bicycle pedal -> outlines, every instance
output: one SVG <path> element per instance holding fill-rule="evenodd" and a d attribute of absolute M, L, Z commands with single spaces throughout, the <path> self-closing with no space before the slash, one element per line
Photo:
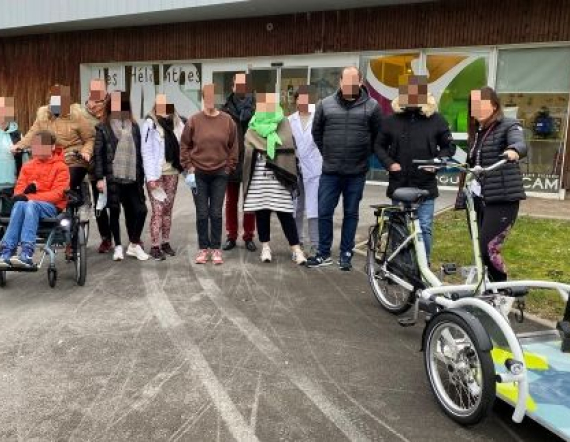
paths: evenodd
<path fill-rule="evenodd" d="M 397 320 L 400 326 L 405 327 L 410 327 L 415 325 L 416 324 L 416 320 L 413 318 L 402 318 Z"/>

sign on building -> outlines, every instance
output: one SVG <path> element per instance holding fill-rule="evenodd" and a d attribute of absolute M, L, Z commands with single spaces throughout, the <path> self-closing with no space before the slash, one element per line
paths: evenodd
<path fill-rule="evenodd" d="M 140 121 L 151 111 L 154 105 L 156 95 L 161 93 L 166 95 L 169 102 L 173 103 L 178 113 L 184 117 L 188 117 L 201 109 L 201 63 L 165 63 L 163 64 L 140 64 L 87 66 L 87 69 L 82 69 L 81 83 L 82 97 L 84 103 L 87 99 L 89 83 L 92 79 L 102 78 L 107 82 L 107 91 L 125 91 L 129 93 L 132 107 L 135 118 Z"/>

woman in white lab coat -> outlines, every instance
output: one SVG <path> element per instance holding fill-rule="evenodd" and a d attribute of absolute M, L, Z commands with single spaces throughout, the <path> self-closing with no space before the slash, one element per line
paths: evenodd
<path fill-rule="evenodd" d="M 300 86 L 295 94 L 295 98 L 298 111 L 289 117 L 291 127 L 296 145 L 300 172 L 299 177 L 299 195 L 296 199 L 295 215 L 300 242 L 304 243 L 304 215 L 306 210 L 311 255 L 317 252 L 319 240 L 318 221 L 318 196 L 319 182 L 322 171 L 322 157 L 312 137 L 312 128 L 314 112 L 314 104 L 310 103 L 310 92 L 308 86 Z"/>

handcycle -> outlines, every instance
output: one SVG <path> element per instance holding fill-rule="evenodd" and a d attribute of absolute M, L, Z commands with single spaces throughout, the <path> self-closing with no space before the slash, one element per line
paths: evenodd
<path fill-rule="evenodd" d="M 74 191 L 66 191 L 67 203 L 66 209 L 56 217 L 41 219 L 37 234 L 37 242 L 41 249 L 41 257 L 39 262 L 30 267 L 26 267 L 14 265 L 0 270 L 0 287 L 4 288 L 7 284 L 7 274 L 13 272 L 38 272 L 43 266 L 47 257 L 47 274 L 49 286 L 55 288 L 58 277 L 58 270 L 56 264 L 56 256 L 58 249 L 63 248 L 69 251 L 66 255 L 66 262 L 74 264 L 75 280 L 79 286 L 85 285 L 87 274 L 87 260 L 86 249 L 87 245 L 86 230 L 87 222 L 80 219 L 79 208 L 84 204 L 82 196 Z M 0 238 L 3 237 L 10 221 L 10 216 L 0 216 Z"/>
<path fill-rule="evenodd" d="M 510 324 L 508 316 L 512 299 L 523 299 L 531 288 L 556 289 L 566 304 L 564 317 L 558 324 L 563 352 L 570 351 L 570 285 L 546 281 L 524 281 L 490 282 L 482 260 L 473 192 L 473 184 L 483 179 L 485 175 L 503 166 L 507 162 L 504 158 L 487 168 L 469 166 L 450 160 L 416 161 L 420 168 L 455 168 L 467 174 L 462 190 L 465 196 L 475 265 L 462 285 L 446 285 L 430 270 L 417 213 L 418 205 L 428 196 L 428 192 L 415 188 L 402 188 L 395 191 L 393 198 L 398 204 L 373 205 L 377 222 L 370 228 L 367 251 L 367 275 L 375 298 L 384 309 L 393 314 L 400 315 L 412 309 L 412 315 L 398 320 L 401 326 L 411 326 L 417 323 L 420 311 L 427 315 L 422 340 L 423 359 L 430 387 L 438 403 L 445 413 L 460 424 L 468 425 L 477 423 L 488 415 L 499 390 L 515 407 L 512 419 L 516 422 L 521 422 L 526 413 L 534 417 L 529 392 L 528 358 Z M 455 270 L 452 265 L 443 265 L 441 273 L 449 274 Z"/>

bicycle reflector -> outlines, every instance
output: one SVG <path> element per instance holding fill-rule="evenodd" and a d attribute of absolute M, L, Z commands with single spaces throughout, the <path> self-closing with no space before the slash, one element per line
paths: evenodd
<path fill-rule="evenodd" d="M 68 218 L 63 218 L 60 222 L 60 226 L 66 229 L 68 229 L 71 225 L 71 220 Z"/>

